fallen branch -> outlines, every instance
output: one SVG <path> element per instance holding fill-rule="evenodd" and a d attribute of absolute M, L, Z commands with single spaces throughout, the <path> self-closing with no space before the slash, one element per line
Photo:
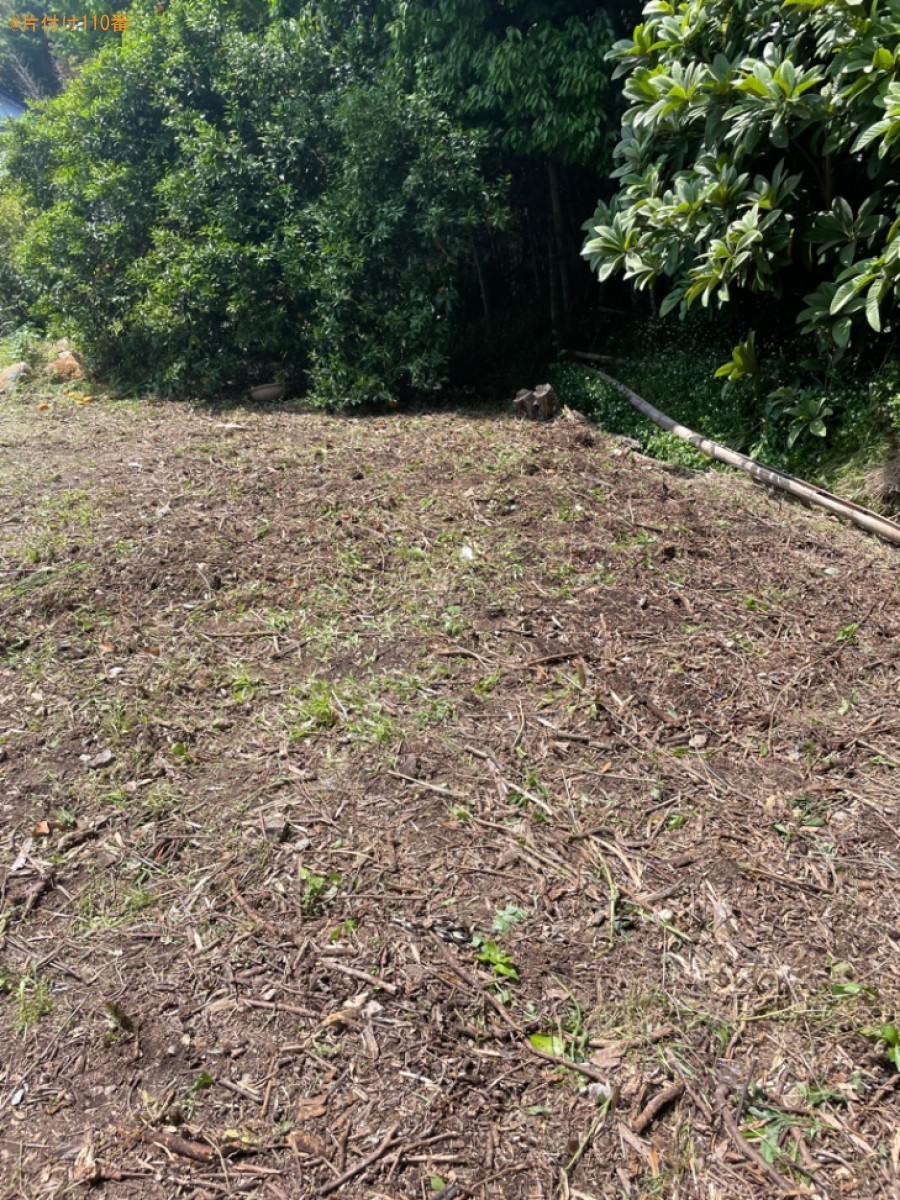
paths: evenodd
<path fill-rule="evenodd" d="M 590 352 L 570 351 L 571 356 L 579 360 L 594 363 L 602 363 L 606 365 L 627 365 L 631 360 L 621 357 L 599 354 Z"/>
<path fill-rule="evenodd" d="M 405 773 L 399 772 L 392 770 L 387 770 L 386 774 L 413 784 L 424 789 L 450 798 L 464 800 L 469 799 L 466 795 L 448 788 L 438 785 L 433 784 Z"/>
<path fill-rule="evenodd" d="M 565 661 L 583 656 L 583 651 L 577 650 L 560 652 L 529 660 L 523 664 L 520 669 L 530 669 L 541 665 Z"/>
<path fill-rule="evenodd" d="M 659 427 L 689 443 L 708 457 L 743 470 L 760 482 L 789 493 L 809 504 L 845 518 L 863 529 L 895 544 L 900 544 L 900 525 L 850 501 L 843 500 L 824 490 L 788 474 L 763 465 L 679 424 L 643 399 L 636 393 L 598 367 L 592 367 L 604 380 L 618 391 L 641 413 Z"/>
<path fill-rule="evenodd" d="M 59 839 L 56 849 L 58 854 L 63 854 L 89 840 L 98 837 L 100 832 L 109 822 L 111 817 L 105 816 L 92 825 L 84 828 L 71 831 L 65 834 Z"/>
<path fill-rule="evenodd" d="M 365 1158 L 360 1160 L 339 1176 L 320 1188 L 319 1195 L 323 1196 L 335 1191 L 370 1167 L 390 1149 L 399 1126 L 395 1124 L 388 1131 L 376 1149 Z"/>
<path fill-rule="evenodd" d="M 319 963 L 327 969 L 336 971 L 380 989 L 390 995 L 397 995 L 400 989 L 396 986 L 370 973 L 354 967 L 323 958 Z"/>
<path fill-rule="evenodd" d="M 45 894 L 54 887 L 55 879 L 52 871 L 39 880 L 30 888 L 25 897 L 18 915 L 18 920 L 21 921 L 30 914 Z"/>
<path fill-rule="evenodd" d="M 607 1084 L 609 1079 L 609 1071 L 605 1072 L 589 1063 L 579 1063 L 559 1055 L 538 1050 L 531 1042 L 526 1039 L 523 1043 L 531 1054 L 543 1060 L 568 1069 L 596 1082 Z"/>
<path fill-rule="evenodd" d="M 278 939 L 283 935 L 264 917 L 255 910 L 243 897 L 240 893 L 234 880 L 230 880 L 233 897 L 246 916 L 255 924 L 261 926 Z"/>
<path fill-rule="evenodd" d="M 636 1134 L 642 1134 L 652 1123 L 658 1114 L 668 1105 L 681 1097 L 685 1089 L 684 1084 L 678 1081 L 665 1088 L 654 1097 L 644 1108 L 633 1123 L 632 1128 Z"/>
<path fill-rule="evenodd" d="M 726 1107 L 721 1107 L 720 1113 L 724 1127 L 735 1145 L 742 1155 L 765 1175 L 773 1186 L 784 1196 L 800 1196 L 804 1194 L 793 1187 L 746 1141 L 732 1115 Z"/>
<path fill-rule="evenodd" d="M 174 1134 L 158 1130 L 143 1130 L 140 1136 L 140 1140 L 150 1145 L 158 1145 L 179 1156 L 199 1163 L 211 1163 L 215 1158 L 215 1152 L 211 1147 L 195 1142 L 188 1141 Z"/>

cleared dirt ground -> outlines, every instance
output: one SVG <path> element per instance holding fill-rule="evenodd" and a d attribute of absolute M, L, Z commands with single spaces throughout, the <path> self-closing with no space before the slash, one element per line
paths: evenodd
<path fill-rule="evenodd" d="M 540 427 L 478 409 L 338 419 L 294 410 L 207 409 L 55 394 L 0 400 L 0 1197 L 208 1198 L 422 1200 L 900 1196 L 900 1072 L 887 1053 L 900 1018 L 898 552 L 820 515 L 778 501 L 740 476 L 679 474 L 571 421 Z"/>

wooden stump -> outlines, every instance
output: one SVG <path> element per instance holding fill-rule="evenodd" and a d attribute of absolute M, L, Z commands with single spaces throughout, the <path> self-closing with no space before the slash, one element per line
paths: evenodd
<path fill-rule="evenodd" d="M 514 410 L 517 416 L 540 421 L 548 421 L 557 415 L 560 410 L 560 403 L 556 394 L 551 385 L 542 383 L 531 390 L 523 389 L 518 392 L 513 401 Z"/>

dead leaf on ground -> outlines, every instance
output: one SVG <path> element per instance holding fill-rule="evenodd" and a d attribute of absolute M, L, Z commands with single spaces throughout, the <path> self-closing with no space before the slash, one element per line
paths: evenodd
<path fill-rule="evenodd" d="M 614 1069 L 620 1065 L 624 1057 L 624 1049 L 619 1043 L 612 1043 L 599 1047 L 590 1054 L 590 1062 L 601 1069 Z"/>
<path fill-rule="evenodd" d="M 295 1110 L 295 1120 L 300 1121 L 305 1121 L 323 1117 L 327 1110 L 327 1104 L 325 1094 L 308 1097 L 302 1097 L 298 1099 Z"/>
<path fill-rule="evenodd" d="M 249 1128 L 230 1128 L 224 1130 L 220 1136 L 221 1149 L 233 1152 L 253 1153 L 259 1150 L 263 1144 L 263 1137 Z"/>
<path fill-rule="evenodd" d="M 93 756 L 87 755 L 81 755 L 81 761 L 91 768 L 99 768 L 111 764 L 115 758 L 115 754 L 108 746 Z"/>
<path fill-rule="evenodd" d="M 92 1140 L 88 1140 L 78 1153 L 72 1168 L 72 1183 L 92 1183 L 100 1180 L 100 1172 L 96 1162 Z"/>
<path fill-rule="evenodd" d="M 326 1016 L 323 1021 L 323 1027 L 351 1025 L 358 1023 L 361 1018 L 362 1011 L 368 997 L 368 992 L 362 992 L 349 1001 L 340 1009 Z"/>
<path fill-rule="evenodd" d="M 20 851 L 10 868 L 9 874 L 12 875 L 22 870 L 27 866 L 29 857 L 33 846 L 33 837 L 26 837 L 21 846 Z"/>
<path fill-rule="evenodd" d="M 363 1029 L 362 1036 L 367 1052 L 370 1058 L 374 1061 L 378 1059 L 380 1055 L 380 1049 L 371 1026 L 367 1026 Z"/>
<path fill-rule="evenodd" d="M 295 1154 L 319 1157 L 326 1157 L 326 1145 L 324 1139 L 318 1135 L 305 1131 L 296 1130 L 290 1133 L 287 1140 L 290 1147 Z"/>

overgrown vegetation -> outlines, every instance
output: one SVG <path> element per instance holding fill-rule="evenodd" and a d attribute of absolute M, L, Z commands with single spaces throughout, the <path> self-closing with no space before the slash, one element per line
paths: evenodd
<path fill-rule="evenodd" d="M 90 62 L 64 94 L 19 129 L 5 164 L 26 220 L 13 253 L 18 273 L 36 295 L 35 313 L 72 335 L 97 368 L 170 392 L 217 388 L 270 372 L 301 379 L 307 372 L 323 399 L 347 401 L 388 395 L 396 380 L 429 387 L 442 344 L 441 308 L 449 309 L 457 246 L 468 241 L 467 221 L 492 219 L 475 164 L 473 139 L 452 129 L 426 98 L 402 93 L 363 53 L 364 24 L 337 40 L 311 15 L 250 30 L 219 4 L 178 4 Z M 57 137 L 58 121 L 66 123 L 70 137 Z"/>
<path fill-rule="evenodd" d="M 52 96 L 0 137 L 0 337 L 26 328 L 70 336 L 98 374 L 171 395 L 219 392 L 272 378 L 329 407 L 389 401 L 477 382 L 483 392 L 526 382 L 567 346 L 586 345 L 633 360 L 622 373 L 643 395 L 708 435 L 820 481 L 853 475 L 853 487 L 893 452 L 900 408 L 893 354 L 893 303 L 900 284 L 896 165 L 900 125 L 894 76 L 900 53 L 900 21 L 894 11 L 844 0 L 653 1 L 644 6 L 576 0 L 445 0 L 426 6 L 391 0 L 175 0 L 167 5 L 128 4 L 128 30 L 103 37 L 91 30 L 65 40 L 42 28 L 0 36 L 0 81 L 27 97 Z M 646 451 L 705 466 L 692 450 L 645 426 L 585 373 L 564 366 L 555 377 L 565 396 L 608 426 L 640 437 Z M 689 310 L 716 308 L 722 319 L 683 324 Z"/>
<path fill-rule="evenodd" d="M 790 360 L 791 342 L 776 343 L 755 376 L 734 381 L 717 377 L 723 342 L 721 326 L 708 315 L 691 313 L 684 323 L 652 318 L 616 338 L 615 347 L 624 357 L 613 373 L 651 403 L 691 429 L 772 466 L 850 494 L 884 511 L 898 511 L 900 484 L 891 469 L 900 430 L 900 371 L 892 360 L 873 372 L 862 354 L 847 357 L 846 369 L 810 355 Z M 570 361 L 556 365 L 550 374 L 560 394 L 604 428 L 639 441 L 643 452 L 692 469 L 709 470 L 715 465 L 689 444 L 649 423 L 591 368 Z"/>
<path fill-rule="evenodd" d="M 459 375 L 536 335 L 539 355 L 551 346 L 542 326 L 560 331 L 576 306 L 575 273 L 588 291 L 591 277 L 578 263 L 577 229 L 590 193 L 610 160 L 610 72 L 602 59 L 614 36 L 612 16 L 595 4 L 512 3 L 502 9 L 467 0 L 423 10 L 394 2 L 222 3 L 175 1 L 167 6 L 133 5 L 127 32 L 89 58 L 65 89 L 5 134 L 0 250 L 11 285 L 0 303 L 8 329 L 27 311 L 53 331 L 71 335 L 96 370 L 167 393 L 214 391 L 271 376 L 301 386 L 321 403 L 344 405 L 438 387 L 455 367 Z"/>
<path fill-rule="evenodd" d="M 666 410 L 702 431 L 774 464 L 847 489 L 876 506 L 896 507 L 895 466 L 898 385 L 891 335 L 900 280 L 895 61 L 900 53 L 900 22 L 894 9 L 839 0 L 747 0 L 736 5 L 702 0 L 694 4 L 649 3 L 632 37 L 617 42 L 610 54 L 628 103 L 616 152 L 618 191 L 598 205 L 583 252 L 603 281 L 619 276 L 648 298 L 661 317 L 693 307 L 715 308 L 726 317 L 716 341 L 721 392 L 708 377 L 713 366 L 706 352 L 712 322 L 693 322 L 684 329 L 691 354 L 667 345 L 666 333 L 650 325 L 647 339 L 663 351 L 652 366 L 636 366 L 628 381 Z M 697 328 L 705 332 L 695 358 Z"/>

